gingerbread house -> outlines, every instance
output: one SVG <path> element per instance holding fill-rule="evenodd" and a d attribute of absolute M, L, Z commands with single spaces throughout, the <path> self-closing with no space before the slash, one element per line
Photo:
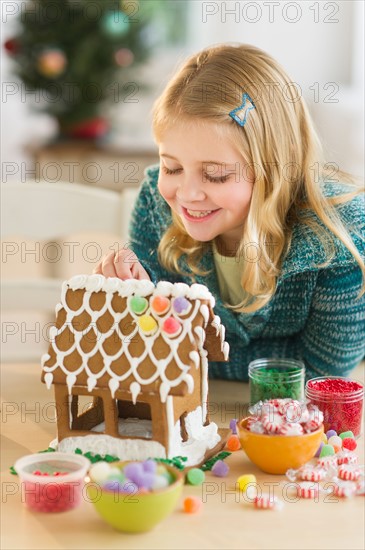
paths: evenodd
<path fill-rule="evenodd" d="M 224 339 L 224 328 L 213 311 L 214 299 L 205 285 L 161 282 L 155 286 L 151 281 L 125 280 L 95 275 L 79 275 L 63 283 L 61 301 L 56 308 L 56 324 L 51 328 L 49 352 L 42 357 L 42 380 L 49 388 L 54 385 L 57 415 L 58 440 L 57 447 L 59 451 L 73 451 L 77 448 L 95 453 L 116 455 L 122 459 L 142 460 L 149 457 L 164 458 L 187 456 L 189 465 L 197 464 L 220 448 L 221 438 L 216 423 L 210 422 L 207 409 L 208 399 L 208 360 L 227 361 L 229 348 Z M 86 406 L 80 407 L 81 400 L 90 399 Z"/>

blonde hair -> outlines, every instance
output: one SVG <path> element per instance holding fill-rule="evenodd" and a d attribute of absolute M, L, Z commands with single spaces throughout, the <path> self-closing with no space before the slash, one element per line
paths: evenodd
<path fill-rule="evenodd" d="M 156 141 L 160 140 L 165 130 L 183 122 L 213 122 L 242 155 L 252 171 L 254 181 L 250 206 L 237 256 L 244 253 L 245 243 L 254 243 L 259 247 L 260 256 L 256 262 L 244 262 L 241 284 L 247 296 L 238 306 L 231 306 L 234 311 L 253 312 L 264 306 L 273 296 L 283 260 L 290 247 L 294 222 L 299 220 L 312 228 L 320 239 L 326 253 L 326 262 L 319 267 L 327 267 L 335 253 L 334 235 L 339 238 L 360 266 L 365 280 L 365 267 L 360 254 L 340 218 L 335 206 L 349 201 L 361 192 L 355 178 L 346 172 L 336 171 L 337 181 L 348 183 L 351 192 L 329 198 L 324 197 L 320 182 L 332 177 L 333 167 L 325 164 L 322 149 L 303 98 L 280 65 L 268 54 L 254 46 L 242 44 L 236 46 L 223 44 L 209 48 L 190 57 L 172 79 L 154 106 L 153 129 Z M 173 220 L 159 244 L 158 253 L 161 264 L 170 271 L 183 274 L 179 259 L 185 254 L 187 265 L 193 274 L 204 274 L 198 265 L 207 247 L 207 243 L 198 242 L 188 235 L 179 217 L 172 213 Z M 257 108 L 250 113 L 243 129 L 228 116 L 229 112 L 241 104 L 243 92 L 247 92 Z M 313 218 L 312 211 L 318 216 L 319 223 Z M 313 173 L 317 168 L 317 176 Z"/>

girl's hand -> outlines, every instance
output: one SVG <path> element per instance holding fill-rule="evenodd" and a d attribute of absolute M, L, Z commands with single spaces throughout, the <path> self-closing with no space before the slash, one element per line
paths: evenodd
<path fill-rule="evenodd" d="M 134 252 L 127 248 L 125 248 L 116 253 L 113 252 L 105 256 L 92 272 L 95 274 L 100 274 L 106 277 L 117 277 L 123 280 L 128 279 L 136 279 L 140 280 L 144 279 L 151 280 L 147 272 L 139 262 Z"/>

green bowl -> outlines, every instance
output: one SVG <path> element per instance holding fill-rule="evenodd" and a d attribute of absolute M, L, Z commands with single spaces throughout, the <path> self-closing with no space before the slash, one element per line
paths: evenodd
<path fill-rule="evenodd" d="M 95 483 L 91 483 L 87 485 L 87 489 L 88 495 L 96 510 L 103 519 L 110 525 L 119 531 L 135 533 L 148 531 L 152 529 L 165 518 L 172 513 L 182 492 L 184 481 L 184 475 L 177 469 L 168 465 L 164 465 L 174 478 L 174 482 L 166 488 L 147 493 L 128 495 L 105 490 Z M 126 462 L 114 463 L 113 466 L 120 466 L 126 464 Z"/>

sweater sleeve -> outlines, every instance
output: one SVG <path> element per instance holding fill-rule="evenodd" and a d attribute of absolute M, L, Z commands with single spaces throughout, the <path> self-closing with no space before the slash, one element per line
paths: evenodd
<path fill-rule="evenodd" d="M 363 359 L 365 352 L 365 296 L 358 298 L 362 283 L 362 274 L 359 266 L 353 265 L 345 267 L 322 270 L 318 276 L 309 314 L 305 327 L 296 337 L 296 351 L 305 363 L 308 377 L 327 375 L 346 376 Z"/>

